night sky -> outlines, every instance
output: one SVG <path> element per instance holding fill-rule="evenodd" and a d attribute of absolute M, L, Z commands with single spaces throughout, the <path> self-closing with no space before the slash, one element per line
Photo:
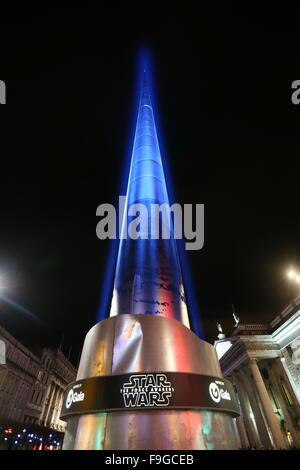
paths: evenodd
<path fill-rule="evenodd" d="M 4 286 L 2 293 L 35 314 L 36 320 L 0 299 L 0 324 L 28 345 L 57 347 L 63 333 L 65 354 L 72 347 L 71 358 L 76 364 L 85 334 L 96 321 L 108 252 L 108 242 L 96 239 L 96 207 L 103 202 L 115 203 L 132 141 L 134 108 L 136 97 L 136 63 L 140 46 L 147 46 L 151 50 L 163 152 L 169 161 L 177 203 L 205 203 L 205 245 L 203 249 L 188 254 L 207 339 L 213 342 L 217 333 L 215 321 L 219 319 L 228 335 L 233 331 L 232 302 L 243 322 L 266 322 L 272 320 L 283 307 L 300 292 L 300 287 L 286 279 L 286 269 L 292 265 L 300 270 L 299 175 L 299 137 L 300 107 L 291 103 L 291 83 L 300 78 L 299 22 L 297 13 L 267 5 L 265 9 L 237 11 L 230 7 L 202 7 L 195 10 L 183 11 L 174 5 L 166 14 L 156 9 L 55 9 L 32 13 L 5 8 L 0 20 L 0 79 L 5 80 L 7 88 L 7 105 L 0 108 L 1 163 L 0 206 L 0 277 Z"/>

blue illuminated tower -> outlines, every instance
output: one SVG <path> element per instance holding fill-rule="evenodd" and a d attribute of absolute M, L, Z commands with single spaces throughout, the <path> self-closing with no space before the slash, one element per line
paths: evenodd
<path fill-rule="evenodd" d="M 214 347 L 196 335 L 195 320 L 187 306 L 182 276 L 182 266 L 172 224 L 169 238 L 163 238 L 156 225 L 156 239 L 151 229 L 153 205 L 169 205 L 169 199 L 146 74 L 144 73 L 131 161 L 121 233 L 116 266 L 111 304 L 106 318 L 98 322 L 86 335 L 76 381 L 67 387 L 61 415 L 68 422 L 63 449 L 133 450 L 137 449 L 183 449 L 237 449 L 237 443 L 233 419 L 239 414 L 232 384 L 223 378 Z M 134 240 L 127 236 L 130 219 L 127 215 L 136 204 L 146 206 L 148 223 Z"/>
<path fill-rule="evenodd" d="M 134 204 L 143 204 L 148 210 L 149 218 L 148 222 L 149 232 L 146 238 L 140 238 L 133 240 L 127 237 L 128 221 L 124 218 L 117 262 L 112 303 L 110 316 L 121 314 L 145 314 L 158 315 L 179 320 L 186 326 L 190 327 L 179 259 L 172 225 L 170 229 L 170 239 L 151 239 L 150 229 L 151 225 L 150 217 L 152 204 L 165 204 L 169 206 L 169 199 L 154 118 L 146 72 L 144 71 L 142 87 L 137 120 L 126 199 L 125 214 L 127 214 L 128 207 Z"/>

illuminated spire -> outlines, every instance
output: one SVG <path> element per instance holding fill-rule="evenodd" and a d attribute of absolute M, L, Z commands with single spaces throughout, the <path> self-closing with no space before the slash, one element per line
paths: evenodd
<path fill-rule="evenodd" d="M 181 321 L 185 326 L 190 327 L 176 243 L 171 229 L 171 239 L 141 239 L 133 240 L 125 237 L 127 226 L 123 223 L 123 238 L 120 242 L 115 277 L 113 296 L 111 307 L 110 316 L 121 314 L 143 314 L 160 315 Z M 140 203 L 147 207 L 150 215 L 150 204 L 169 204 L 169 200 L 157 135 L 146 72 L 144 71 L 131 164 L 126 197 L 125 214 L 132 204 Z"/>
<path fill-rule="evenodd" d="M 143 200 L 152 200 L 158 203 L 169 203 L 163 168 L 152 108 L 148 83 L 146 75 L 146 71 L 144 71 L 140 102 L 135 135 L 127 194 L 129 204 Z"/>

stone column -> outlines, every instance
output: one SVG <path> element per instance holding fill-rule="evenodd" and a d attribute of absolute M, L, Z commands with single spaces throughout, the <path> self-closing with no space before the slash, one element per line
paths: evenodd
<path fill-rule="evenodd" d="M 276 359 L 276 363 L 283 374 L 283 375 L 286 380 L 288 388 L 289 386 L 290 388 L 290 392 L 294 398 L 297 408 L 300 409 L 299 405 L 300 399 L 300 390 L 298 390 L 288 367 L 286 363 L 286 361 L 285 357 L 279 357 Z"/>
<path fill-rule="evenodd" d="M 56 393 L 54 407 L 54 411 L 52 419 L 55 426 L 58 426 L 58 424 L 60 413 L 61 395 L 61 388 L 57 383 L 57 388 Z"/>
<path fill-rule="evenodd" d="M 250 366 L 253 376 L 262 404 L 265 415 L 272 433 L 275 444 L 278 449 L 286 449 L 286 444 L 283 436 L 278 422 L 272 407 L 269 396 L 259 369 L 257 363 L 256 359 L 251 358 L 249 362 Z"/>
<path fill-rule="evenodd" d="M 48 406 L 50 399 L 52 387 L 52 382 L 51 382 L 45 386 L 44 395 L 42 405 L 42 410 L 40 420 L 41 425 L 44 425 L 46 421 L 46 417 L 48 412 Z"/>
<path fill-rule="evenodd" d="M 46 427 L 48 424 L 48 422 L 51 405 L 53 398 L 55 390 L 55 384 L 53 381 L 50 386 L 50 389 L 48 397 L 47 410 L 46 412 L 44 422 Z"/>
<path fill-rule="evenodd" d="M 56 409 L 57 403 L 58 390 L 58 386 L 55 382 L 54 387 L 54 389 L 55 393 L 53 394 L 51 403 L 50 407 L 50 411 L 52 407 L 52 412 L 50 416 L 49 417 L 49 422 L 55 424 Z"/>
<path fill-rule="evenodd" d="M 241 446 L 242 449 L 247 449 L 249 446 L 249 442 L 245 428 L 245 427 L 242 416 L 239 416 L 239 417 L 235 419 L 237 430 L 237 431 L 239 435 Z"/>
<path fill-rule="evenodd" d="M 249 416 L 245 399 L 244 392 L 243 388 L 236 374 L 234 374 L 233 379 L 237 389 L 240 404 L 241 408 L 242 416 L 245 427 L 247 438 L 248 443 L 247 448 L 248 446 L 251 448 L 258 447 L 258 444 L 257 437 Z"/>
<path fill-rule="evenodd" d="M 239 443 L 239 448 L 242 449 L 247 449 L 249 445 L 248 442 L 245 429 L 244 428 L 242 416 L 241 415 L 236 418 L 234 418 L 233 422 L 237 439 Z M 226 376 L 228 380 L 229 379 L 233 385 L 234 390 L 235 386 L 233 382 L 233 375 Z M 236 393 L 237 400 L 239 401 L 238 398 L 238 394 Z"/>
<path fill-rule="evenodd" d="M 271 379 L 271 383 L 274 387 L 276 393 L 276 397 L 279 403 L 280 408 L 283 413 L 283 417 L 287 424 L 288 429 L 291 433 L 294 443 L 295 447 L 300 448 L 300 442 L 299 437 L 295 428 L 287 406 L 283 397 L 278 383 L 278 379 L 280 379 L 280 373 L 278 378 L 276 375 L 276 373 L 273 369 L 272 365 L 267 364 L 267 369 Z"/>
<path fill-rule="evenodd" d="M 56 417 L 57 402 L 58 392 L 58 386 L 59 385 L 55 384 L 55 393 L 53 397 L 52 404 L 52 409 L 51 422 L 55 427 Z"/>
<path fill-rule="evenodd" d="M 251 406 L 254 416 L 258 432 L 262 447 L 266 449 L 272 449 L 273 447 L 269 436 L 267 427 L 263 417 L 252 385 L 249 380 L 249 376 L 244 369 L 240 371 L 240 372 Z"/>
<path fill-rule="evenodd" d="M 42 409 L 40 421 L 41 425 L 45 425 L 46 421 L 46 417 L 48 409 L 48 405 L 50 397 L 51 389 L 51 383 L 47 386 L 43 403 L 43 409 Z"/>
<path fill-rule="evenodd" d="M 55 411 L 53 417 L 53 421 L 55 425 L 59 425 L 58 424 L 60 413 L 60 411 L 62 403 L 62 390 L 60 386 L 57 386 L 57 393 L 55 401 Z"/>
<path fill-rule="evenodd" d="M 63 423 L 60 419 L 60 415 L 63 403 L 64 395 L 64 390 L 62 389 L 60 389 L 60 397 L 58 409 L 57 421 L 59 425 L 60 426 L 64 427 L 64 421 Z"/>

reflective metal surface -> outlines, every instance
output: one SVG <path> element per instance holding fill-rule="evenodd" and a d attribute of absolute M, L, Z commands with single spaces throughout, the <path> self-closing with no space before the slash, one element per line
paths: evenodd
<path fill-rule="evenodd" d="M 221 377 L 220 367 L 213 346 L 202 340 L 176 320 L 150 315 L 121 315 L 103 321 L 95 325 L 86 336 L 77 379 L 101 375 L 149 371 L 189 372 L 217 376 Z M 237 441 L 232 417 L 226 413 L 209 411 L 157 410 L 140 410 L 127 412 L 97 413 L 71 417 L 68 421 L 67 434 L 63 449 L 215 449 L 237 449 Z"/>
<path fill-rule="evenodd" d="M 182 411 L 171 410 L 167 411 L 141 411 L 134 413 L 118 412 L 103 414 L 92 414 L 80 417 L 78 423 L 78 429 L 76 434 L 74 447 L 68 447 L 64 442 L 64 449 L 92 450 L 220 450 L 237 449 L 237 440 L 233 420 L 230 416 L 223 413 L 216 413 L 209 411 Z"/>

